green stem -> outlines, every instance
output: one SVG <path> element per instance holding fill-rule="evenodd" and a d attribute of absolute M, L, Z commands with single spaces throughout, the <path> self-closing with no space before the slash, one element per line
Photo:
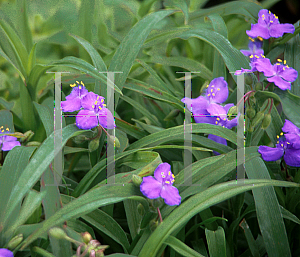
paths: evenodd
<path fill-rule="evenodd" d="M 246 147 L 250 146 L 252 138 L 252 136 L 253 132 L 248 131 L 247 133 L 245 145 Z"/>

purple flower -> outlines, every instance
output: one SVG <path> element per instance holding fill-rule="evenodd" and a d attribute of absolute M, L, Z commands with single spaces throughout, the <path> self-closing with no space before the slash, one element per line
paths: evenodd
<path fill-rule="evenodd" d="M 202 96 L 198 96 L 200 97 L 194 99 L 186 98 L 181 99 L 182 102 L 186 104 L 186 106 L 193 114 L 196 122 L 199 123 L 205 123 L 214 124 L 214 123 L 211 119 L 211 115 L 208 111 L 208 107 L 213 104 L 221 103 L 225 102 L 228 97 L 229 92 L 228 89 L 227 83 L 224 79 L 223 77 L 221 77 L 213 79 L 207 87 L 206 92 L 204 97 Z"/>
<path fill-rule="evenodd" d="M 85 87 L 82 81 L 81 81 L 80 85 L 78 81 L 75 81 L 78 83 L 78 87 L 75 87 L 76 84 L 69 85 L 72 87 L 74 87 L 71 91 L 70 95 L 66 96 L 66 101 L 62 101 L 61 103 L 62 111 L 65 112 L 71 112 L 79 110 L 82 106 L 81 101 L 84 96 L 88 93 L 88 91 Z"/>
<path fill-rule="evenodd" d="M 250 64 L 249 64 L 251 68 L 252 69 L 247 69 L 241 68 L 241 70 L 237 70 L 234 74 L 235 75 L 241 75 L 243 73 L 251 73 L 255 71 L 257 71 L 256 64 L 257 66 L 257 62 L 260 58 L 261 59 L 266 57 L 262 54 L 260 55 L 252 55 L 248 56 L 250 57 Z"/>
<path fill-rule="evenodd" d="M 256 69 L 261 72 L 263 72 L 269 82 L 272 82 L 282 90 L 291 89 L 291 82 L 295 81 L 297 79 L 298 73 L 295 69 L 291 68 L 286 65 L 286 61 L 285 60 L 282 64 L 282 60 L 278 59 L 278 62 L 275 64 L 273 66 L 268 58 L 261 58 L 256 61 Z"/>
<path fill-rule="evenodd" d="M 279 137 L 275 148 L 270 147 L 266 146 L 259 146 L 258 152 L 262 155 L 262 158 L 266 161 L 274 161 L 278 160 L 283 156 L 284 159 L 287 165 L 291 166 L 300 167 L 300 149 L 295 149 L 290 142 L 289 142 L 283 137 Z"/>
<path fill-rule="evenodd" d="M 99 125 L 99 124 L 105 128 L 112 129 L 115 127 L 114 122 L 114 118 L 111 112 L 106 108 L 105 107 L 104 101 L 104 97 L 98 95 L 92 92 L 88 92 L 81 100 L 81 104 L 84 109 L 79 111 L 76 117 L 76 124 L 78 128 L 83 129 L 90 129 L 95 127 Z"/>
<path fill-rule="evenodd" d="M 2 125 L 0 128 L 0 149 L 3 151 L 9 151 L 15 147 L 16 146 L 21 146 L 20 142 L 18 142 L 16 137 L 4 135 L 1 136 L 2 133 L 7 133 L 9 132 L 9 129 L 7 127 L 6 130 L 7 132 L 4 130 Z"/>
<path fill-rule="evenodd" d="M 291 24 L 280 24 L 278 20 L 278 17 L 266 9 L 263 9 L 259 11 L 258 15 L 259 19 L 257 24 L 251 24 L 251 30 L 247 30 L 246 32 L 248 36 L 253 38 L 257 37 L 261 37 L 265 39 L 269 39 L 271 37 L 277 38 L 282 36 L 285 33 L 294 33 L 295 29 L 293 25 Z"/>
<path fill-rule="evenodd" d="M 292 146 L 296 149 L 300 149 L 300 129 L 295 125 L 293 123 L 286 119 L 285 122 L 285 123 L 282 129 L 283 133 L 284 132 L 288 134 L 285 134 L 285 139 L 286 137 L 287 141 L 291 142 Z"/>
<path fill-rule="evenodd" d="M 155 169 L 154 173 L 154 177 L 150 176 L 144 177 L 140 187 L 141 192 L 149 199 L 155 199 L 161 197 L 165 200 L 165 203 L 171 206 L 174 205 L 179 205 L 181 202 L 181 197 L 177 188 L 173 186 L 175 176 L 172 173 L 170 164 L 166 163 L 162 163 Z"/>
<path fill-rule="evenodd" d="M 243 54 L 244 55 L 250 57 L 251 61 L 253 60 L 251 59 L 260 58 L 258 57 L 264 54 L 264 50 L 262 48 L 263 43 L 261 39 L 257 40 L 250 38 L 248 46 L 249 50 L 240 50 Z"/>
<path fill-rule="evenodd" d="M 0 257 L 14 257 L 13 252 L 12 252 L 9 250 L 4 248 L 0 248 Z"/>

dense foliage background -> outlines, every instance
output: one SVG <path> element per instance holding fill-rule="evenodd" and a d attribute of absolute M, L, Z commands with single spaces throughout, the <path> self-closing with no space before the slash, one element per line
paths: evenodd
<path fill-rule="evenodd" d="M 0 125 L 8 129 L 22 144 L 9 151 L 0 151 L 0 248 L 9 248 L 16 256 L 102 256 L 103 249 L 95 255 L 90 250 L 99 246 L 96 241 L 109 247 L 104 252 L 105 256 L 173 257 L 178 256 L 300 256 L 299 168 L 286 165 L 284 161 L 265 162 L 258 152 L 258 145 L 275 145 L 286 118 L 300 128 L 300 78 L 293 82 L 291 90 L 282 91 L 272 84 L 266 92 L 257 86 L 258 78 L 252 74 L 246 77 L 245 94 L 251 90 L 255 92 L 245 105 L 246 110 L 254 105 L 256 109 L 270 111 L 271 123 L 263 129 L 261 120 L 249 133 L 251 119 L 245 116 L 246 124 L 245 170 L 247 179 L 241 183 L 236 181 L 236 167 L 245 161 L 237 159 L 237 128 L 229 129 L 209 124 L 193 122 L 192 149 L 192 167 L 184 167 L 184 125 L 185 109 L 181 99 L 185 97 L 184 75 L 178 71 L 199 71 L 192 74 L 192 97 L 197 98 L 213 78 L 222 77 L 228 82 L 229 96 L 225 103 L 237 103 L 237 78 L 234 71 L 249 67 L 249 59 L 238 50 L 247 49 L 250 24 L 256 23 L 260 9 L 271 9 L 281 21 L 295 24 L 295 32 L 279 38 L 264 41 L 265 56 L 274 62 L 278 58 L 286 60 L 289 66 L 300 72 L 299 1 L 281 1 L 267 0 L 260 3 L 252 1 L 215 2 L 196 0 L 177 1 L 135 0 L 61 0 L 41 1 L 0 1 Z M 80 130 L 75 124 L 75 116 L 62 116 L 62 144 L 59 149 L 64 153 L 63 174 L 57 174 L 52 165 L 56 154 L 54 146 L 54 74 L 46 72 L 70 72 L 62 75 L 62 101 L 71 91 L 70 84 L 83 81 L 87 89 L 106 98 L 107 77 L 105 71 L 123 72 L 115 75 L 115 142 L 96 129 Z M 159 200 L 149 200 L 139 190 L 140 177 L 152 175 L 157 166 L 164 162 L 170 163 L 181 198 L 180 206 L 170 206 Z M 106 146 L 115 143 L 115 184 L 106 184 Z M 192 186 L 184 185 L 184 168 L 192 169 Z M 209 133 L 226 139 L 228 145 L 220 144 L 207 138 Z M 289 10 L 290 15 L 278 8 L 279 3 Z M 268 83 L 262 76 L 260 85 L 265 89 Z M 55 179 L 62 177 L 62 185 L 56 186 Z M 243 117 L 239 117 L 239 126 L 243 127 Z M 163 222 L 159 221 L 158 206 Z"/>

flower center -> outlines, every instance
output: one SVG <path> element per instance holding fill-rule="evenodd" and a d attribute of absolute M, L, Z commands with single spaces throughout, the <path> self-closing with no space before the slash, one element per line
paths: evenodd
<path fill-rule="evenodd" d="M 95 113 L 97 113 L 103 109 L 106 105 L 105 103 L 104 105 L 104 98 L 99 96 L 97 96 L 97 101 L 96 99 L 93 105 L 92 104 L 92 108 L 93 108 Z"/>
<path fill-rule="evenodd" d="M 284 149 L 284 152 L 288 146 L 289 144 L 290 146 L 290 142 L 287 141 L 283 134 L 283 132 L 281 132 L 279 137 L 279 135 L 277 135 L 277 141 L 278 139 L 277 143 L 277 147 L 278 146 Z"/>
<path fill-rule="evenodd" d="M 167 175 L 165 172 L 161 172 L 162 177 L 162 181 L 163 185 L 168 184 L 166 185 L 171 185 L 173 184 L 175 180 L 174 177 L 175 179 L 174 173 L 173 175 L 171 171 L 168 171 Z"/>
<path fill-rule="evenodd" d="M 211 85 L 207 85 L 207 97 L 209 97 L 209 101 L 211 102 L 211 101 L 215 96 L 218 91 L 220 91 L 220 88 L 216 87 L 213 85 L 209 86 Z"/>

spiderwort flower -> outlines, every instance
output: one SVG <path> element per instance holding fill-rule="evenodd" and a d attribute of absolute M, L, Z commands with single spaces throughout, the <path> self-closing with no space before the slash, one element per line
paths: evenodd
<path fill-rule="evenodd" d="M 13 252 L 12 252 L 9 250 L 5 248 L 0 248 L 0 257 L 14 257 Z"/>
<path fill-rule="evenodd" d="M 257 39 L 253 39 L 249 37 L 249 42 L 248 46 L 249 50 L 240 50 L 240 52 L 244 53 L 242 54 L 251 58 L 249 59 L 254 59 L 256 57 L 260 56 L 264 54 L 264 50 L 262 48 L 263 42 L 261 37 L 260 37 Z"/>
<path fill-rule="evenodd" d="M 81 80 L 80 84 L 77 80 L 76 82 L 78 85 L 78 87 L 74 87 L 77 85 L 75 83 L 70 85 L 73 88 L 70 94 L 71 95 L 66 96 L 66 101 L 62 101 L 61 103 L 62 111 L 65 112 L 71 112 L 80 110 L 82 106 L 81 103 L 82 98 L 88 93 L 88 91 L 85 87 L 84 83 Z"/>
<path fill-rule="evenodd" d="M 155 199 L 161 197 L 165 200 L 165 203 L 171 206 L 175 205 L 179 205 L 181 202 L 181 198 L 179 192 L 177 188 L 173 186 L 175 176 L 172 173 L 170 164 L 166 163 L 162 163 L 155 169 L 154 173 L 154 177 L 150 176 L 144 177 L 140 187 L 141 192 L 149 199 Z"/>
<path fill-rule="evenodd" d="M 19 141 L 18 142 L 16 137 L 4 135 L 1 136 L 1 134 L 10 132 L 8 128 L 6 128 L 6 132 L 3 128 L 3 126 L 1 126 L 0 129 L 0 149 L 3 151 L 9 151 L 15 147 L 16 146 L 21 146 L 20 142 Z"/>
<path fill-rule="evenodd" d="M 283 156 L 284 159 L 287 165 L 291 166 L 300 167 L 300 149 L 295 149 L 290 142 L 289 143 L 283 135 L 283 133 L 280 134 L 281 137 L 277 136 L 278 140 L 275 148 L 270 147 L 266 146 L 259 146 L 258 152 L 262 155 L 262 158 L 266 161 L 274 161 L 278 160 Z"/>
<path fill-rule="evenodd" d="M 292 143 L 292 146 L 296 149 L 300 149 L 300 129 L 290 121 L 286 119 L 285 122 L 284 127 L 283 125 L 282 131 L 286 133 L 285 136 L 288 141 Z"/>
<path fill-rule="evenodd" d="M 291 68 L 287 65 L 285 60 L 284 59 L 283 63 L 281 59 L 277 59 L 278 62 L 275 64 L 273 66 L 268 58 L 261 58 L 256 61 L 256 69 L 261 72 L 263 72 L 269 82 L 272 82 L 282 90 L 291 89 L 291 82 L 295 81 L 297 79 L 298 73 L 295 69 Z"/>
<path fill-rule="evenodd" d="M 198 123 L 206 123 L 213 124 L 214 120 L 213 122 L 210 117 L 211 115 L 208 111 L 208 107 L 212 105 L 214 105 L 225 102 L 227 100 L 229 92 L 228 89 L 228 85 L 226 81 L 225 81 L 223 77 L 219 77 L 212 80 L 209 85 L 207 85 L 205 96 L 200 96 L 197 98 L 193 99 L 189 98 L 185 98 L 181 99 L 182 102 L 186 104 L 187 108 L 193 113 L 195 121 Z"/>
<path fill-rule="evenodd" d="M 76 117 L 76 124 L 78 128 L 83 129 L 90 129 L 95 127 L 99 125 L 99 124 L 105 128 L 112 129 L 115 127 L 114 122 L 114 118 L 111 112 L 106 108 L 105 107 L 104 101 L 104 97 L 98 95 L 92 92 L 88 92 L 81 100 L 81 104 L 84 109 L 79 111 Z"/>
<path fill-rule="evenodd" d="M 255 54 L 256 55 L 251 55 L 249 56 L 250 60 L 250 64 L 249 64 L 251 68 L 252 69 L 247 69 L 241 68 L 241 70 L 237 70 L 234 74 L 235 75 L 241 75 L 243 73 L 251 73 L 255 71 L 257 71 L 256 64 L 257 66 L 257 61 L 262 58 L 266 58 L 265 57 L 263 54 L 259 55 Z"/>
<path fill-rule="evenodd" d="M 247 30 L 246 32 L 248 36 L 253 38 L 257 37 L 261 37 L 265 39 L 269 39 L 271 37 L 277 38 L 282 36 L 285 33 L 294 33 L 295 29 L 293 25 L 291 24 L 280 24 L 278 20 L 278 17 L 266 9 L 263 9 L 259 11 L 258 16 L 258 23 L 256 24 L 251 24 L 251 30 Z"/>

